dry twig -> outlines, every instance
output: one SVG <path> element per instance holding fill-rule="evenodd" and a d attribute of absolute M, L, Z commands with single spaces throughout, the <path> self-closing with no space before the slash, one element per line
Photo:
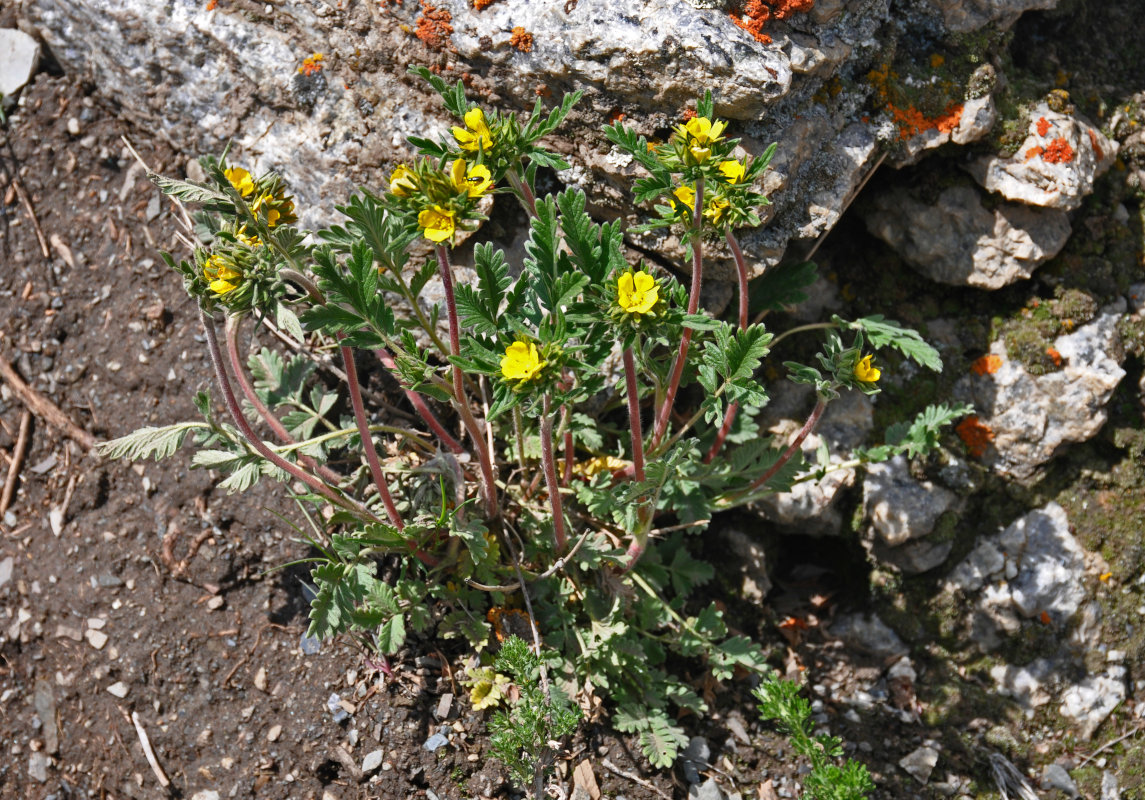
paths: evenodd
<path fill-rule="evenodd" d="M 9 463 L 9 468 L 3 488 L 3 492 L 0 496 L 0 515 L 7 511 L 13 498 L 17 479 L 27 452 L 32 414 L 25 409 L 21 419 L 18 439 Z"/>
<path fill-rule="evenodd" d="M 13 179 L 12 184 L 24 207 L 31 221 L 41 248 L 44 259 L 50 258 L 50 250 L 44 234 L 36 215 L 30 199 L 22 185 L 17 179 Z"/>
<path fill-rule="evenodd" d="M 95 437 L 71 421 L 63 411 L 46 397 L 28 385 L 16 372 L 6 359 L 0 356 L 0 374 L 8 383 L 19 398 L 30 411 L 53 427 L 59 430 L 78 444 L 86 451 L 91 449 L 96 443 Z"/>
<path fill-rule="evenodd" d="M 148 763 L 161 786 L 166 789 L 170 786 L 170 781 L 161 767 L 158 762 L 148 736 L 140 721 L 137 713 L 133 711 L 130 716 L 130 720 L 133 724 Z"/>
<path fill-rule="evenodd" d="M 632 781 L 637 784 L 654 792 L 658 795 L 666 800 L 671 800 L 670 796 L 649 782 L 632 773 L 624 771 L 619 768 L 606 758 L 602 763 L 605 768 L 617 775 Z"/>

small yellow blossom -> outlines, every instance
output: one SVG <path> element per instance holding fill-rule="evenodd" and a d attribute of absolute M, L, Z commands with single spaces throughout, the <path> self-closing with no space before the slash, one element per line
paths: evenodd
<path fill-rule="evenodd" d="M 703 214 L 714 224 L 720 224 L 729 207 L 729 203 L 726 199 L 720 198 L 716 198 L 707 204 Z"/>
<path fill-rule="evenodd" d="M 862 382 L 875 383 L 881 376 L 881 370 L 871 365 L 873 355 L 867 355 L 856 364 L 853 371 L 855 378 Z"/>
<path fill-rule="evenodd" d="M 260 210 L 265 209 L 268 227 L 274 227 L 281 222 L 289 223 L 295 221 L 293 201 L 285 196 L 277 196 L 268 192 L 260 195 L 251 205 L 251 211 L 257 214 Z"/>
<path fill-rule="evenodd" d="M 453 134 L 462 150 L 472 151 L 487 150 L 493 145 L 493 135 L 485 120 L 483 112 L 478 106 L 466 112 L 464 119 L 467 129 L 455 125 L 452 129 Z"/>
<path fill-rule="evenodd" d="M 681 186 L 674 190 L 673 194 L 683 204 L 694 211 L 695 203 L 695 192 L 693 188 L 686 186 Z M 675 201 L 672 201 L 673 208 L 677 205 Z"/>
<path fill-rule="evenodd" d="M 506 380 L 526 382 L 535 378 L 544 366 L 546 362 L 541 359 L 535 343 L 518 341 L 508 347 L 500 363 L 502 375 Z"/>
<path fill-rule="evenodd" d="M 394 170 L 389 179 L 389 188 L 391 193 L 399 197 L 408 197 L 412 191 L 416 191 L 417 187 L 412 178 L 413 173 L 403 164 L 399 164 Z"/>
<path fill-rule="evenodd" d="M 469 679 L 463 681 L 463 685 L 470 686 L 470 699 L 474 710 L 480 710 L 490 707 L 496 707 L 505 697 L 505 693 L 511 682 L 509 678 L 496 672 L 491 666 L 469 670 Z"/>
<path fill-rule="evenodd" d="M 632 273 L 626 272 L 619 277 L 618 284 L 618 302 L 622 309 L 628 313 L 641 315 L 649 313 L 656 304 L 659 298 L 657 284 L 652 275 L 643 271 Z"/>
<path fill-rule="evenodd" d="M 232 167 L 225 170 L 225 175 L 227 179 L 231 184 L 240 194 L 244 198 L 250 196 L 255 190 L 254 182 L 250 174 L 246 169 L 239 167 Z"/>
<path fill-rule="evenodd" d="M 612 473 L 631 467 L 631 462 L 612 456 L 605 455 L 592 458 L 586 461 L 579 462 L 573 466 L 573 473 L 579 476 L 591 478 L 603 473 Z"/>
<path fill-rule="evenodd" d="M 238 242 L 252 249 L 261 246 L 261 242 L 257 236 L 251 236 L 246 233 L 246 227 L 242 225 L 235 233 L 235 237 Z"/>
<path fill-rule="evenodd" d="M 451 166 L 451 182 L 457 192 L 466 191 L 469 198 L 477 198 L 483 195 L 493 184 L 491 171 L 482 164 L 467 165 L 465 159 L 456 159 Z"/>
<path fill-rule="evenodd" d="M 208 282 L 209 288 L 218 295 L 223 295 L 237 288 L 241 282 L 241 273 L 233 268 L 233 262 L 230 263 L 220 255 L 215 254 L 209 257 L 204 267 L 204 276 Z"/>
<path fill-rule="evenodd" d="M 451 238 L 454 233 L 456 225 L 455 220 L 456 214 L 453 210 L 434 205 L 433 207 L 422 210 L 418 216 L 418 224 L 423 229 L 423 233 L 426 238 L 434 242 L 441 242 Z"/>
<path fill-rule="evenodd" d="M 730 184 L 736 184 L 742 181 L 746 171 L 744 164 L 737 160 L 728 160 L 720 163 L 718 167 L 719 170 Z"/>
<path fill-rule="evenodd" d="M 686 139 L 689 152 L 697 163 L 703 163 L 711 156 L 711 145 L 723 138 L 721 134 L 726 126 L 725 122 L 718 120 L 713 123 L 709 118 L 696 116 L 677 129 Z"/>

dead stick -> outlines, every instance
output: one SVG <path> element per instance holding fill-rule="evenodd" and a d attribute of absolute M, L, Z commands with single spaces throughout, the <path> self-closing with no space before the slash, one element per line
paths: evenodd
<path fill-rule="evenodd" d="M 170 781 L 158 763 L 147 734 L 141 724 L 137 713 L 133 711 L 130 718 L 135 728 L 146 758 L 154 774 L 163 788 L 169 788 Z"/>
<path fill-rule="evenodd" d="M 654 792 L 658 795 L 666 800 L 671 800 L 670 796 L 649 782 L 632 773 L 624 771 L 619 768 L 606 758 L 602 763 L 605 768 L 617 775 L 632 781 Z"/>
<path fill-rule="evenodd" d="M 17 442 L 11 459 L 0 502 L 0 516 L 8 510 L 15 492 L 16 481 L 27 451 L 32 415 L 29 411 L 25 410 L 22 415 Z"/>
<path fill-rule="evenodd" d="M 95 437 L 75 424 L 50 400 L 27 384 L 4 358 L 0 355 L 0 375 L 6 380 L 23 403 L 38 417 L 42 418 L 77 443 L 87 452 L 97 443 Z"/>
<path fill-rule="evenodd" d="M 12 183 L 29 216 L 41 247 L 42 253 L 45 259 L 51 258 L 51 256 L 47 241 L 37 218 L 29 197 L 24 189 L 18 180 L 14 179 Z"/>

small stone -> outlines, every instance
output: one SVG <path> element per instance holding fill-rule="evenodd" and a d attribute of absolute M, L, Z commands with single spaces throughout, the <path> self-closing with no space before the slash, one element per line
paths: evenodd
<path fill-rule="evenodd" d="M 744 744 L 750 744 L 751 740 L 742 721 L 736 715 L 728 716 L 726 724 L 728 728 L 737 739 Z"/>
<path fill-rule="evenodd" d="M 301 636 L 299 647 L 303 654 L 312 655 L 319 653 L 321 648 L 321 643 L 317 638 L 313 637 Z"/>
<path fill-rule="evenodd" d="M 123 585 L 123 581 L 119 577 L 108 574 L 98 576 L 97 580 L 98 586 L 102 588 L 117 588 Z M 109 363 L 109 369 L 111 368 L 111 364 Z"/>
<path fill-rule="evenodd" d="M 69 117 L 66 124 L 68 133 L 73 136 L 78 136 L 81 132 L 81 127 L 79 119 L 75 117 Z"/>
<path fill-rule="evenodd" d="M 423 744 L 424 749 L 430 752 L 434 752 L 441 747 L 448 744 L 448 738 L 440 733 L 436 733 L 429 737 Z"/>
<path fill-rule="evenodd" d="M 265 667 L 260 667 L 256 673 L 253 680 L 255 688 L 264 693 L 267 689 L 267 673 Z"/>
<path fill-rule="evenodd" d="M 59 751 L 59 744 L 58 729 L 56 721 L 56 704 L 53 690 L 51 685 L 47 680 L 37 679 L 35 684 L 34 701 L 34 706 L 43 726 L 42 732 L 45 752 L 56 755 Z"/>
<path fill-rule="evenodd" d="M 118 681 L 108 686 L 106 690 L 112 695 L 121 699 L 125 698 L 129 691 L 129 687 L 121 681 Z"/>
<path fill-rule="evenodd" d="M 209 610 L 217 610 L 223 607 L 225 603 L 225 598 L 220 595 L 216 595 L 209 599 L 206 604 Z"/>
<path fill-rule="evenodd" d="M 36 39 L 24 32 L 13 28 L 0 29 L 0 98 L 4 108 L 10 107 L 14 102 L 16 93 L 30 80 L 39 61 L 40 47 Z"/>
<path fill-rule="evenodd" d="M 191 800 L 220 800 L 220 796 L 218 792 L 214 790 L 204 790 L 197 792 L 192 796 Z"/>
<path fill-rule="evenodd" d="M 937 750 L 927 746 L 923 746 L 910 753 L 898 762 L 900 767 L 923 785 L 927 784 L 931 774 L 938 761 L 939 754 Z"/>
<path fill-rule="evenodd" d="M 384 751 L 380 749 L 368 753 L 364 758 L 362 764 L 362 769 L 363 773 L 369 774 L 378 770 L 381 765 L 384 758 Z"/>
<path fill-rule="evenodd" d="M 714 778 L 708 778 L 704 783 L 697 785 L 692 785 L 689 789 L 688 796 L 689 800 L 725 800 L 726 797 L 716 782 Z"/>
<path fill-rule="evenodd" d="M 29 756 L 29 764 L 28 769 L 30 777 L 40 783 L 46 783 L 48 779 L 48 773 L 49 759 L 46 753 L 42 751 L 34 751 Z"/>
<path fill-rule="evenodd" d="M 209 744 L 213 734 L 212 728 L 205 728 L 200 732 L 196 738 L 196 744 L 200 747 L 204 747 Z"/>
<path fill-rule="evenodd" d="M 58 638 L 68 638 L 77 641 L 83 641 L 83 632 L 78 628 L 67 626 L 61 624 L 57 626 L 55 637 Z"/>
<path fill-rule="evenodd" d="M 689 784 L 699 784 L 702 779 L 699 770 L 709 767 L 711 755 L 710 746 L 704 737 L 697 736 L 691 738 L 687 747 L 681 755 L 681 764 L 685 777 Z"/>
<path fill-rule="evenodd" d="M 270 728 L 267 734 L 267 740 L 271 742 L 277 741 L 281 735 L 282 731 L 282 726 L 277 724 Z"/>
<path fill-rule="evenodd" d="M 13 573 L 14 561 L 13 557 L 9 556 L 1 560 L 0 561 L 0 588 L 7 584 L 11 579 Z"/>
<path fill-rule="evenodd" d="M 87 623 L 88 628 L 96 630 L 102 630 L 106 625 L 106 619 L 102 618 L 88 618 Z"/>
<path fill-rule="evenodd" d="M 90 645 L 97 650 L 102 650 L 107 643 L 108 639 L 108 635 L 100 631 L 90 629 L 85 631 L 84 635 Z"/>
<path fill-rule="evenodd" d="M 1080 796 L 1076 785 L 1066 769 L 1062 765 L 1055 763 L 1046 765 L 1042 772 L 1041 784 L 1044 789 L 1051 790 L 1057 790 L 1065 794 L 1072 799 Z"/>
<path fill-rule="evenodd" d="M 449 715 L 453 699 L 452 693 L 446 693 L 441 696 L 434 713 L 437 719 L 442 720 L 446 719 Z"/>
<path fill-rule="evenodd" d="M 1117 779 L 1115 773 L 1107 771 L 1103 773 L 1101 788 L 1101 800 L 1120 800 L 1121 796 Z"/>

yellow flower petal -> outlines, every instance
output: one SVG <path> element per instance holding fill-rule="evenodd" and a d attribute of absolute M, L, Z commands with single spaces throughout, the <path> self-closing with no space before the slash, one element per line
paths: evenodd
<path fill-rule="evenodd" d="M 506 380 L 526 382 L 534 378 L 547 363 L 541 359 L 535 343 L 518 341 L 508 347 L 500 364 L 502 375 Z"/>
<path fill-rule="evenodd" d="M 491 148 L 493 141 L 492 133 L 487 124 L 481 109 L 477 107 L 465 112 L 464 120 L 468 130 L 455 126 L 452 129 L 453 134 L 459 145 L 463 150 L 474 151 Z"/>
<path fill-rule="evenodd" d="M 440 242 L 447 240 L 452 236 L 455 230 L 455 212 L 435 205 L 420 212 L 418 218 L 418 224 L 423 230 L 424 236 L 431 241 Z"/>
<path fill-rule="evenodd" d="M 395 195 L 401 197 L 408 197 L 411 191 L 415 191 L 417 187 L 412 178 L 413 174 L 404 164 L 399 164 L 394 170 L 389 179 L 389 184 L 390 192 Z"/>
<path fill-rule="evenodd" d="M 634 273 L 624 273 L 618 280 L 618 303 L 624 311 L 634 314 L 648 314 L 658 302 L 659 297 L 657 283 L 652 275 L 643 271 L 638 271 Z"/>
<path fill-rule="evenodd" d="M 252 178 L 250 174 L 246 169 L 239 167 L 232 167 L 227 169 L 224 173 L 227 179 L 235 189 L 239 192 L 242 197 L 246 197 L 252 194 L 255 190 L 255 186 Z"/>
<path fill-rule="evenodd" d="M 695 192 L 693 188 L 685 186 L 680 186 L 673 193 L 677 199 L 690 209 L 694 210 L 695 204 Z M 672 205 L 675 205 L 674 200 Z"/>
<path fill-rule="evenodd" d="M 718 168 L 729 183 L 734 184 L 739 183 L 743 178 L 746 172 L 744 164 L 737 160 L 728 160 L 720 163 Z"/>
<path fill-rule="evenodd" d="M 853 371 L 855 378 L 863 382 L 872 383 L 878 381 L 881 376 L 881 370 L 872 366 L 871 363 L 873 356 L 868 354 L 856 364 Z"/>

